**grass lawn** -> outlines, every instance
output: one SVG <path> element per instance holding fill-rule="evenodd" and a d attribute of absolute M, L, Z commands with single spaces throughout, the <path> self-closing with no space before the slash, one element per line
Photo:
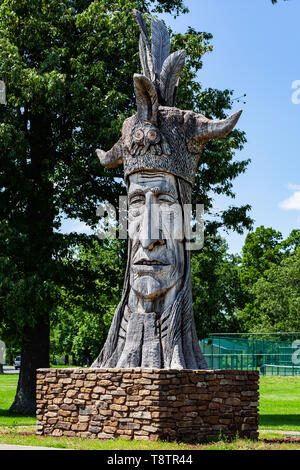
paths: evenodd
<path fill-rule="evenodd" d="M 138 440 L 129 441 L 124 439 L 108 440 L 103 441 L 96 439 L 59 437 L 61 438 L 41 437 L 33 434 L 33 430 L 29 431 L 19 430 L 19 431 L 0 428 L 0 443 L 35 446 L 52 447 L 63 449 L 84 450 L 106 450 L 110 451 L 127 450 L 173 451 L 196 450 L 300 450 L 300 439 L 295 439 L 294 443 L 280 436 L 279 440 L 261 438 L 257 441 L 252 441 L 245 439 L 237 439 L 231 442 L 220 441 L 213 443 L 192 445 L 174 442 L 168 442 L 158 441 L 154 442 L 148 441 L 136 441 Z"/>
<path fill-rule="evenodd" d="M 262 434 L 259 441 L 255 442 L 243 439 L 238 439 L 230 443 L 221 440 L 215 443 L 196 445 L 190 445 L 179 443 L 132 441 L 128 441 L 124 439 L 102 441 L 82 438 L 46 438 L 35 435 L 35 416 L 26 416 L 10 415 L 8 411 L 13 401 L 18 379 L 18 374 L 0 375 L 0 443 L 47 446 L 61 448 L 98 450 L 177 450 L 237 450 L 250 449 L 254 450 L 277 449 L 300 449 L 300 441 L 299 437 L 295 442 L 290 442 L 278 434 Z M 300 378 L 280 377 L 262 377 L 260 379 L 260 404 L 259 409 L 261 430 L 285 430 L 300 431 Z M 279 437 L 280 441 L 272 440 Z"/>
<path fill-rule="evenodd" d="M 260 429 L 285 430 L 300 431 L 300 377 L 284 377 L 276 376 L 266 377 L 262 376 L 260 379 L 260 394 L 259 417 L 259 421 Z"/>
<path fill-rule="evenodd" d="M 36 420 L 35 417 L 29 416 L 25 416 L 13 415 L 9 414 L 9 408 L 13 402 L 17 386 L 18 380 L 18 374 L 7 374 L 5 375 L 0 375 L 0 426 L 10 426 L 31 425 L 35 424 Z"/>

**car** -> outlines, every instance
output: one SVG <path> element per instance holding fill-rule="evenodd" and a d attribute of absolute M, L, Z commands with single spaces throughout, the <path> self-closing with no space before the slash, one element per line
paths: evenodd
<path fill-rule="evenodd" d="M 21 356 L 17 356 L 14 362 L 14 365 L 16 370 L 20 369 L 21 361 Z"/>

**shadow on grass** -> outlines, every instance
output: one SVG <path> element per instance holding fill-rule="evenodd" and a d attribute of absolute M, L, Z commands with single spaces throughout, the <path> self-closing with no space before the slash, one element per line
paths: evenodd
<path fill-rule="evenodd" d="M 259 426 L 266 426 L 270 427 L 272 426 L 276 428 L 282 426 L 295 426 L 300 427 L 300 414 L 281 414 L 283 415 L 275 414 L 268 414 L 270 415 L 264 414 L 266 415 L 260 415 L 259 418 Z"/>
<path fill-rule="evenodd" d="M 12 413 L 7 409 L 1 409 L 0 407 L 0 426 L 19 426 L 34 425 L 36 422 L 36 416 L 34 415 L 24 415 L 16 413 Z"/>

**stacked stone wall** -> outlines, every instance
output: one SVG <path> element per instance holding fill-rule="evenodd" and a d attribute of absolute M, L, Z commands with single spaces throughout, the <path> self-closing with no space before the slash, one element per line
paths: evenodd
<path fill-rule="evenodd" d="M 160 439 L 193 442 L 202 442 L 221 434 L 229 438 L 236 436 L 254 438 L 258 438 L 258 381 L 259 375 L 257 371 L 208 370 L 122 369 L 56 369 L 38 369 L 37 374 L 37 434 L 47 436 L 76 436 L 103 439 L 113 439 L 121 436 L 129 439 L 148 440 Z"/>

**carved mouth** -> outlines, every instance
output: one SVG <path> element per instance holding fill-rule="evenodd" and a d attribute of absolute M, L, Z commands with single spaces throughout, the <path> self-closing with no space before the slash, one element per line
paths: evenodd
<path fill-rule="evenodd" d="M 168 264 L 156 259 L 142 259 L 138 261 L 133 264 L 140 266 L 142 265 L 145 266 L 168 266 Z"/>
<path fill-rule="evenodd" d="M 150 259 L 142 258 L 138 260 L 133 264 L 133 270 L 141 275 L 144 274 L 151 274 L 155 275 L 156 274 L 158 275 L 170 269 L 170 264 L 164 262 L 157 259 Z"/>

